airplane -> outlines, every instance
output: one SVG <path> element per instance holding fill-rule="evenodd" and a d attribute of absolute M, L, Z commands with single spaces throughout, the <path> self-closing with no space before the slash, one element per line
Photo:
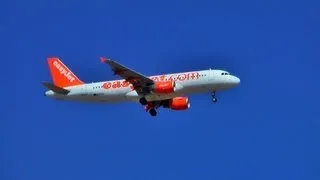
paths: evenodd
<path fill-rule="evenodd" d="M 81 80 L 61 61 L 59 57 L 48 57 L 47 62 L 53 83 L 45 81 L 41 83 L 48 89 L 43 95 L 53 98 L 57 100 L 66 100 L 82 102 L 105 103 L 130 102 L 135 102 L 140 103 L 151 116 L 156 116 L 158 108 L 162 107 L 178 111 L 190 109 L 189 95 L 197 93 L 211 93 L 213 103 L 217 103 L 216 92 L 234 88 L 240 84 L 240 79 L 224 70 L 212 69 L 174 73 L 159 75 L 147 76 L 125 66 L 110 58 L 100 57 L 100 62 L 109 65 L 114 74 L 119 76 L 124 79 L 89 83 L 86 83 Z"/>

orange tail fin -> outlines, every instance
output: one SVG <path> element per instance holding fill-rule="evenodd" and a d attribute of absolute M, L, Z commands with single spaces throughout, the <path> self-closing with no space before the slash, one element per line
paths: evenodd
<path fill-rule="evenodd" d="M 84 84 L 67 66 L 63 64 L 63 63 L 60 59 L 55 57 L 52 57 L 47 59 L 49 68 L 50 70 L 51 76 L 55 85 L 63 88 L 63 87 L 79 85 Z"/>

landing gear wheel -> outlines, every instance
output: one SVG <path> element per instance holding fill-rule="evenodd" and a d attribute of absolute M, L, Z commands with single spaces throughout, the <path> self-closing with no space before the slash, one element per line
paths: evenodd
<path fill-rule="evenodd" d="M 211 94 L 212 96 L 212 100 L 215 104 L 217 102 L 217 98 L 215 97 L 216 93 L 214 90 Z"/>
<path fill-rule="evenodd" d="M 145 105 L 149 104 L 148 103 L 146 99 L 147 98 L 142 97 L 144 98 L 140 98 L 139 102 L 141 103 L 139 104 Z"/>
<path fill-rule="evenodd" d="M 217 98 L 215 97 L 213 97 L 212 100 L 215 104 L 217 102 Z"/>
<path fill-rule="evenodd" d="M 156 116 L 157 115 L 157 111 L 153 108 L 149 110 L 150 115 L 152 116 Z"/>

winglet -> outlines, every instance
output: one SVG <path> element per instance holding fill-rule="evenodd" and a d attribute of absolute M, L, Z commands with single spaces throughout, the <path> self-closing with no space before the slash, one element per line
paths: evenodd
<path fill-rule="evenodd" d="M 101 64 L 102 63 L 104 63 L 108 61 L 108 59 L 104 57 L 100 57 Z"/>

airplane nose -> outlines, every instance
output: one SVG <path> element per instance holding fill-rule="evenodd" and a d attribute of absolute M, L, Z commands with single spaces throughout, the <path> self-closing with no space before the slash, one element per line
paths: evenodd
<path fill-rule="evenodd" d="M 238 77 L 234 76 L 230 79 L 232 79 L 232 84 L 237 85 L 241 84 L 240 83 L 240 79 Z"/>
<path fill-rule="evenodd" d="M 236 85 L 240 84 L 240 79 L 237 77 L 235 77 L 234 80 L 235 84 L 238 84 Z"/>

